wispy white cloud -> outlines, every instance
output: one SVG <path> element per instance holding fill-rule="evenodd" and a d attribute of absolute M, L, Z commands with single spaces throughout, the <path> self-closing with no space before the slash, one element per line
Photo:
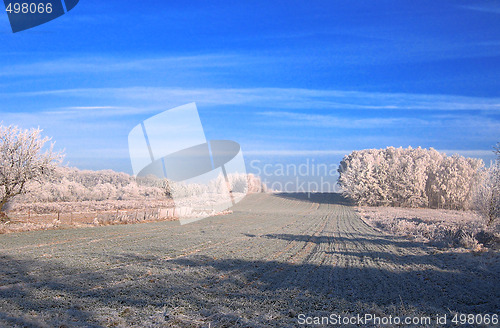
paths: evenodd
<path fill-rule="evenodd" d="M 223 68 L 235 68 L 253 71 L 258 74 L 269 69 L 283 68 L 283 63 L 297 67 L 305 65 L 303 54 L 283 53 L 250 54 L 241 52 L 224 53 L 213 52 L 199 55 L 150 55 L 142 58 L 135 56 L 80 54 L 69 57 L 41 59 L 27 63 L 10 60 L 8 64 L 0 64 L 0 76 L 19 77 L 85 74 L 97 74 L 137 72 L 148 73 L 168 72 L 177 77 L 189 76 L 192 72 L 209 71 L 216 68 L 214 76 L 218 76 Z M 329 51 L 328 63 L 341 63 L 345 65 L 372 65 L 444 60 L 458 58 L 470 58 L 495 56 L 500 54 L 496 39 L 491 42 L 457 42 L 446 39 L 415 34 L 410 30 L 394 33 L 394 27 L 388 26 L 353 29 L 347 31 L 337 32 L 316 30 L 275 34 L 259 35 L 259 41 L 263 38 L 275 39 L 306 38 L 320 35 L 326 37 L 341 35 L 342 39 L 329 45 L 336 51 Z M 461 6 L 466 9 L 496 13 L 500 11 L 499 6 Z M 308 60 L 316 58 L 319 63 L 325 61 L 322 56 L 308 54 Z M 343 42 L 344 39 L 350 40 L 355 39 L 360 42 Z M 374 54 L 367 57 L 366 53 Z"/>
<path fill-rule="evenodd" d="M 190 89 L 151 87 L 127 87 L 125 88 L 90 88 L 64 89 L 9 93 L 0 93 L 0 98 L 11 97 L 62 97 L 105 100 L 109 103 L 119 100 L 137 102 L 137 104 L 152 105 L 174 106 L 194 101 L 206 106 L 227 105 L 248 105 L 262 108 L 297 109 L 305 109 L 328 110 L 332 109 L 401 110 L 441 110 L 450 111 L 471 110 L 500 111 L 500 98 L 471 97 L 448 95 L 396 93 L 385 93 L 316 89 L 282 88 L 206 88 Z"/>
<path fill-rule="evenodd" d="M 12 124 L 25 128 L 39 127 L 52 132 L 57 131 L 57 135 L 72 135 L 74 139 L 80 137 L 75 133 L 78 131 L 85 134 L 87 138 L 90 138 L 89 132 L 114 130 L 119 131 L 124 128 L 124 122 L 119 115 L 112 116 L 107 114 L 103 115 L 90 114 L 84 111 L 78 112 L 63 110 L 61 111 L 56 109 L 39 112 L 2 112 L 2 118 L 3 124 L 8 125 Z"/>
<path fill-rule="evenodd" d="M 273 112 L 262 112 L 258 114 L 273 119 L 268 122 L 275 126 L 279 125 L 302 126 L 316 127 L 337 128 L 369 128 L 391 126 L 398 124 L 399 125 L 429 125 L 431 122 L 424 120 L 412 118 L 400 118 L 396 117 L 392 118 L 342 118 L 331 115 L 323 115 L 285 112 L 281 111 L 277 111 Z"/>
<path fill-rule="evenodd" d="M 475 149 L 471 150 L 462 150 L 438 149 L 439 152 L 442 152 L 448 155 L 458 154 L 467 157 L 493 157 L 494 155 L 492 150 L 479 150 Z"/>
<path fill-rule="evenodd" d="M 424 118 L 407 117 L 367 118 L 362 118 L 355 116 L 347 118 L 343 117 L 339 117 L 332 114 L 327 115 L 321 114 L 312 114 L 281 111 L 259 112 L 258 114 L 264 118 L 259 125 L 267 125 L 275 127 L 285 126 L 295 127 L 354 129 L 365 129 L 382 128 L 401 129 L 401 127 L 415 127 L 429 129 L 460 128 L 463 132 L 468 131 L 482 131 L 482 134 L 490 133 L 492 135 L 497 134 L 500 129 L 500 120 L 496 120 L 491 118 L 482 116 L 460 115 L 445 115 L 444 118 L 439 116 L 429 115 Z"/>
<path fill-rule="evenodd" d="M 483 12 L 495 14 L 500 14 L 500 5 L 496 2 L 491 2 L 489 3 L 485 3 L 481 5 L 477 4 L 465 5 L 459 6 L 460 8 L 470 10 Z"/>
<path fill-rule="evenodd" d="M 84 148 L 109 148 L 111 144 L 122 150 L 109 156 L 117 157 L 126 155 L 126 137 L 130 129 L 142 119 L 152 114 L 194 101 L 198 103 L 200 114 L 213 112 L 219 115 L 240 110 L 244 111 L 245 124 L 241 124 L 238 115 L 228 118 L 238 124 L 242 138 L 237 140 L 243 145 L 251 140 L 259 139 L 260 144 L 245 151 L 245 155 L 294 156 L 318 156 L 325 155 L 340 156 L 350 153 L 349 147 L 372 147 L 376 145 L 419 145 L 439 142 L 442 128 L 469 133 L 466 140 L 488 141 L 500 131 L 500 122 L 497 118 L 500 111 L 500 98 L 465 97 L 449 95 L 359 92 L 354 91 L 286 88 L 202 88 L 190 89 L 147 87 L 129 87 L 125 88 L 90 88 L 47 90 L 15 93 L 0 93 L 0 101 L 16 102 L 18 98 L 26 98 L 29 103 L 41 104 L 34 110 L 2 112 L 2 120 L 8 124 L 17 124 L 25 128 L 39 125 L 74 157 L 85 154 Z M 266 121 L 275 126 L 304 126 L 296 140 L 297 133 L 290 132 L 276 138 L 269 137 L 273 132 L 272 128 L 254 129 Z M 326 127 L 332 132 L 341 127 L 359 129 L 353 140 L 353 135 L 317 134 L 317 127 Z M 488 151 L 478 150 L 460 151 L 446 150 L 451 154 L 457 152 L 465 156 L 489 157 Z M 422 126 L 427 135 L 409 135 L 405 131 L 406 126 Z M 361 129 L 386 126 L 392 133 L 388 135 L 378 133 L 374 135 Z M 466 110 L 481 110 L 475 116 Z M 335 113 L 336 109 L 345 110 L 341 116 Z M 378 115 L 382 111 L 388 111 L 387 115 Z M 373 119 L 372 110 L 379 116 Z M 53 103 L 57 103 L 58 107 L 49 107 Z M 349 110 L 356 111 L 351 116 Z M 282 146 L 278 140 L 285 141 Z M 103 157 L 97 154 L 95 158 Z"/>
<path fill-rule="evenodd" d="M 346 155 L 353 151 L 351 150 L 251 150 L 243 152 L 246 155 L 261 155 L 284 156 L 313 156 L 334 155 Z"/>
<path fill-rule="evenodd" d="M 101 73 L 114 72 L 137 71 L 152 71 L 162 69 L 182 68 L 187 69 L 222 67 L 232 66 L 241 63 L 239 57 L 230 55 L 208 54 L 209 55 L 187 56 L 177 56 L 159 57 L 139 59 L 135 58 L 131 59 L 127 58 L 113 57 L 94 57 L 96 56 L 65 58 L 48 60 L 25 64 L 11 64 L 0 68 L 0 76 L 44 76 L 64 74 L 85 73 Z"/>
<path fill-rule="evenodd" d="M 287 156 L 292 157 L 296 156 L 300 157 L 307 156 L 329 156 L 327 155 L 340 156 L 347 155 L 356 149 L 344 150 L 291 150 L 277 149 L 275 150 L 249 150 L 244 152 L 245 155 L 254 156 Z M 458 154 L 466 157 L 485 158 L 494 157 L 492 150 L 474 149 L 457 150 L 449 149 L 435 149 L 438 151 L 444 153 L 448 155 Z"/>
<path fill-rule="evenodd" d="M 115 109 L 118 107 L 112 106 L 72 106 L 70 107 L 66 107 L 67 109 L 74 110 L 91 110 L 108 109 Z"/>
<path fill-rule="evenodd" d="M 69 107 L 64 107 L 47 110 L 44 110 L 38 113 L 38 115 L 46 115 L 57 116 L 60 118 L 76 119 L 74 118 L 84 117 L 88 118 L 92 117 L 96 118 L 111 117 L 116 118 L 117 116 L 121 116 L 132 115 L 140 113 L 153 111 L 155 109 L 143 107 L 139 108 L 137 107 L 115 106 L 67 106 Z"/>

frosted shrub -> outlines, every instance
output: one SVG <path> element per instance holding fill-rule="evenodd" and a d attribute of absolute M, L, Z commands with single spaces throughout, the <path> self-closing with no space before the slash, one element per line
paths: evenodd
<path fill-rule="evenodd" d="M 116 199 L 116 187 L 107 182 L 106 183 L 100 184 L 94 187 L 91 194 L 92 200 L 102 201 L 103 200 L 112 199 Z"/>
<path fill-rule="evenodd" d="M 140 189 L 138 185 L 134 184 L 128 184 L 128 185 L 120 187 L 117 192 L 117 196 L 118 200 L 126 200 L 135 199 L 139 197 L 140 195 Z"/>
<path fill-rule="evenodd" d="M 444 247 L 461 247 L 469 249 L 480 249 L 481 247 L 494 248 L 498 247 L 500 240 L 500 235 L 497 229 L 487 226 L 485 222 L 475 212 L 440 209 L 411 208 L 391 207 L 364 207 L 357 207 L 357 209 L 361 216 L 366 222 L 375 227 L 393 235 L 408 237 L 420 242 L 429 242 L 437 246 Z"/>

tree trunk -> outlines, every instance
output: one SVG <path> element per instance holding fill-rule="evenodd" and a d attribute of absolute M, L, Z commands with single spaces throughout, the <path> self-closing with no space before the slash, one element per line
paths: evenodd
<path fill-rule="evenodd" d="M 489 220 L 487 224 L 487 226 L 492 226 L 494 221 L 495 221 L 496 217 L 494 200 L 494 196 L 493 195 L 490 199 L 490 202 L 488 212 L 488 216 Z"/>
<path fill-rule="evenodd" d="M 4 197 L 0 202 L 0 222 L 3 222 L 7 220 L 8 218 L 7 214 L 3 211 L 3 208 L 7 202 L 8 198 L 6 197 Z"/>
<path fill-rule="evenodd" d="M 8 221 L 9 218 L 8 217 L 3 211 L 0 211 L 0 222 L 4 222 Z"/>

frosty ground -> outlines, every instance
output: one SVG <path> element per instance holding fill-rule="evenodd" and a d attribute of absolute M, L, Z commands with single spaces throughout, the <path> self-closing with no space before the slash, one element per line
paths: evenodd
<path fill-rule="evenodd" d="M 321 316 L 332 314 L 347 315 L 370 313 L 378 315 L 419 316 L 456 313 L 498 313 L 500 306 L 500 265 L 496 251 L 479 253 L 444 251 L 420 242 L 387 235 L 365 223 L 341 197 L 330 194 L 276 194 L 252 194 L 233 208 L 233 214 L 210 218 L 183 226 L 176 222 L 165 222 L 18 233 L 0 236 L 0 327 L 209 327 L 278 327 L 296 327 L 298 315 Z"/>

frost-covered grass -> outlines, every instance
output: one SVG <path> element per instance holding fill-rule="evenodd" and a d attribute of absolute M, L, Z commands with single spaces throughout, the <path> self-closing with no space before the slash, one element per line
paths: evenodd
<path fill-rule="evenodd" d="M 482 217 L 471 211 L 442 210 L 434 209 L 387 207 L 372 207 L 362 206 L 357 208 L 357 211 L 364 220 L 374 227 L 392 235 L 409 237 L 420 242 L 426 242 L 440 246 L 478 250 L 484 250 L 484 248 L 498 248 L 500 240 L 500 230 L 498 225 L 491 227 L 487 226 L 487 221 Z"/>
<path fill-rule="evenodd" d="M 8 220 L 4 222 L 0 222 L 0 234 L 6 233 L 19 232 L 29 231 L 42 230 L 56 229 L 60 227 L 60 221 L 55 220 L 52 222 L 45 223 L 41 222 L 22 222 L 16 221 Z"/>
<path fill-rule="evenodd" d="M 44 214 L 80 212 L 94 212 L 120 210 L 141 209 L 147 209 L 173 206 L 172 200 L 164 198 L 142 198 L 144 199 L 128 200 L 114 200 L 92 201 L 77 201 L 65 202 L 61 201 L 49 202 L 16 202 L 12 204 L 9 212 L 9 216 L 12 214 L 21 214 L 31 212 L 31 214 Z"/>

